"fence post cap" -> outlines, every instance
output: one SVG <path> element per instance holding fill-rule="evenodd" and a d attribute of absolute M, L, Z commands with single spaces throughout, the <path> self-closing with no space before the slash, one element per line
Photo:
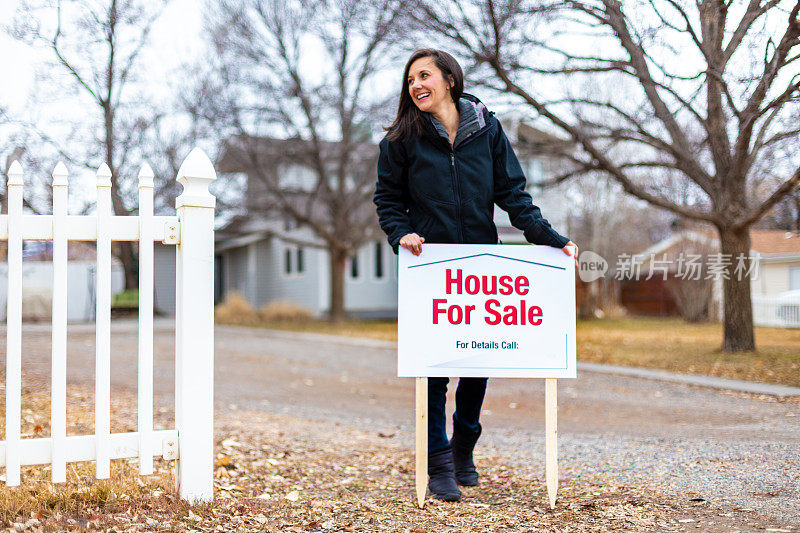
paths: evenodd
<path fill-rule="evenodd" d="M 152 169 L 149 164 L 145 162 L 142 166 L 138 175 L 139 188 L 154 188 L 154 173 Z"/>
<path fill-rule="evenodd" d="M 102 163 L 98 168 L 96 173 L 97 185 L 99 187 L 112 187 L 111 178 L 112 175 L 110 169 L 106 163 Z"/>
<path fill-rule="evenodd" d="M 21 165 L 18 160 L 14 160 L 9 167 L 8 174 L 8 185 L 23 185 L 23 169 Z"/>
<path fill-rule="evenodd" d="M 67 168 L 63 162 L 59 161 L 54 170 L 52 175 L 53 177 L 53 186 L 68 186 L 68 173 Z"/>
<path fill-rule="evenodd" d="M 178 172 L 177 180 L 183 187 L 183 192 L 176 200 L 176 209 L 184 206 L 203 207 L 215 207 L 215 198 L 208 190 L 209 184 L 217 178 L 213 165 L 207 155 L 197 146 L 190 153 L 183 162 Z"/>

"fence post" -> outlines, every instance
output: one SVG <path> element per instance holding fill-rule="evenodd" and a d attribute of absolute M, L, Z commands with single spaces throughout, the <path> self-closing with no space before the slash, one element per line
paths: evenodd
<path fill-rule="evenodd" d="M 140 229 L 139 248 L 139 285 L 138 308 L 139 331 L 138 362 L 138 423 L 139 445 L 139 473 L 143 475 L 153 474 L 153 452 L 151 448 L 153 421 L 153 323 L 154 266 L 153 219 L 154 174 L 150 166 L 145 163 L 139 172 L 139 224 Z"/>
<path fill-rule="evenodd" d="M 22 340 L 21 336 L 22 290 L 22 242 L 23 188 L 23 170 L 18 161 L 14 161 L 9 168 L 7 185 L 8 205 L 8 260 L 6 367 L 6 425 L 5 430 L 6 450 L 6 485 L 11 486 L 18 486 L 20 482 L 21 397 L 21 354 Z"/>
<path fill-rule="evenodd" d="M 176 254 L 176 272 L 177 276 L 176 297 L 176 422 L 179 444 L 179 458 L 177 468 L 177 483 L 180 497 L 191 502 L 211 501 L 213 497 L 213 373 L 214 338 L 213 292 L 214 288 L 214 215 L 215 199 L 207 189 L 216 176 L 212 163 L 202 150 L 194 148 L 179 169 L 177 180 L 183 187 L 183 193 L 175 200 L 181 235 Z"/>
<path fill-rule="evenodd" d="M 111 455 L 110 434 L 110 403 L 111 347 L 111 228 L 112 207 L 111 192 L 111 171 L 107 164 L 103 162 L 96 172 L 97 206 L 96 279 L 96 309 L 95 313 L 96 327 L 95 400 L 96 478 L 105 479 L 110 477 L 110 459 Z"/>
<path fill-rule="evenodd" d="M 51 478 L 54 483 L 66 483 L 66 399 L 67 343 L 67 286 L 68 250 L 67 227 L 68 173 L 65 165 L 59 161 L 53 172 L 53 266 L 52 343 L 51 400 L 51 433 L 52 467 Z"/>

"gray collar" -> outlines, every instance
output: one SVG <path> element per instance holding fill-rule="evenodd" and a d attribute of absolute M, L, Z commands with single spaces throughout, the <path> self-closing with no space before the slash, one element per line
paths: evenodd
<path fill-rule="evenodd" d="M 458 130 L 453 145 L 453 147 L 485 126 L 485 118 L 483 114 L 485 107 L 482 102 L 477 102 L 461 97 L 459 101 L 460 120 Z M 446 130 L 442 124 L 430 114 L 426 112 L 437 132 L 449 142 L 449 137 Z"/>

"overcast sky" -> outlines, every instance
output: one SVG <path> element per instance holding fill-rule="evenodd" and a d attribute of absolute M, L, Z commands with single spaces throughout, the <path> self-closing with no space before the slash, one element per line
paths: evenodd
<path fill-rule="evenodd" d="M 152 87 L 166 86 L 171 71 L 182 63 L 189 62 L 196 57 L 202 47 L 201 32 L 202 21 L 198 2 L 194 0 L 172 0 L 156 24 L 152 32 L 152 45 L 144 54 L 157 54 L 157 60 L 148 62 L 148 77 L 152 77 Z M 34 87 L 34 68 L 38 59 L 45 57 L 50 59 L 51 55 L 32 50 L 30 46 L 16 41 L 4 32 L 0 30 L 0 77 L 3 81 L 0 85 L 0 102 L 7 104 L 13 111 L 22 108 Z M 0 0 L 0 25 L 11 24 L 20 0 Z"/>

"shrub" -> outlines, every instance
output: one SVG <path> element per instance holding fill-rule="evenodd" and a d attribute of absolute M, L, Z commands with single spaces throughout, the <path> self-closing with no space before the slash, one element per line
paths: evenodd
<path fill-rule="evenodd" d="M 310 311 L 294 303 L 285 301 L 274 301 L 258 310 L 258 314 L 262 321 L 267 322 L 304 322 L 312 320 L 313 316 Z"/>
<path fill-rule="evenodd" d="M 113 295 L 112 298 L 111 307 L 117 309 L 134 309 L 138 308 L 139 298 L 139 293 L 138 289 L 127 289 Z"/>
<path fill-rule="evenodd" d="M 223 324 L 240 325 L 251 325 L 259 323 L 259 316 L 247 300 L 239 292 L 232 292 L 226 297 L 224 301 L 215 307 L 215 321 Z"/>

